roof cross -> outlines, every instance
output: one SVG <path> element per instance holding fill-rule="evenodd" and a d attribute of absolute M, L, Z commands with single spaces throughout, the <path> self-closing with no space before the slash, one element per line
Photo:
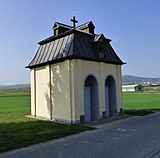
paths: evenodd
<path fill-rule="evenodd" d="M 73 22 L 73 27 L 75 28 L 76 27 L 76 23 L 78 23 L 78 22 L 75 18 L 75 16 L 72 17 L 74 18 L 70 20 Z"/>

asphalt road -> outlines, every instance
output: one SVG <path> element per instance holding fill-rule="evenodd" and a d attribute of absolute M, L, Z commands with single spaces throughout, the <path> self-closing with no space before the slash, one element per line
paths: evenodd
<path fill-rule="evenodd" d="M 78 134 L 65 138 L 44 143 L 13 151 L 5 153 L 0 154 L 0 158 L 160 158 L 160 112 L 153 114 L 143 117 L 135 117 L 114 122 L 113 123 L 103 124 L 100 129 L 99 129 Z"/>

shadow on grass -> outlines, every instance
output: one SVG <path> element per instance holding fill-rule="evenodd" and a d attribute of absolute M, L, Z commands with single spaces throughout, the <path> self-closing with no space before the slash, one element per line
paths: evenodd
<path fill-rule="evenodd" d="M 130 110 L 124 110 L 124 113 L 130 115 L 139 116 L 143 116 L 151 114 L 155 112 L 160 111 L 160 109 L 134 109 Z"/>
<path fill-rule="evenodd" d="M 0 152 L 3 152 L 15 149 L 42 142 L 54 139 L 56 139 L 70 135 L 88 130 L 91 130 L 95 128 L 93 128 L 80 125 L 66 125 L 52 122 L 48 121 L 36 120 L 25 122 L 21 122 L 1 123 L 0 126 Z"/>

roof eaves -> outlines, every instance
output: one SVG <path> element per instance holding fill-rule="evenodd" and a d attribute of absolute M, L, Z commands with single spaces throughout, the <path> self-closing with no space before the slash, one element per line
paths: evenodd
<path fill-rule="evenodd" d="M 111 64 L 122 65 L 127 63 L 119 62 L 109 61 L 101 59 L 95 58 L 91 58 L 83 57 L 76 55 L 70 55 L 72 56 L 68 56 L 66 57 L 60 58 L 50 61 L 49 61 L 42 63 L 34 65 L 29 66 L 29 65 L 24 68 L 31 68 L 29 69 L 36 68 L 42 66 L 44 66 L 48 64 L 52 64 L 65 61 L 66 60 L 79 59 L 88 61 L 101 62 Z"/>

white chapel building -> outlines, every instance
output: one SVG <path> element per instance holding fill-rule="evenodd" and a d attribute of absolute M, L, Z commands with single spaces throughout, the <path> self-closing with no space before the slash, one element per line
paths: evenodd
<path fill-rule="evenodd" d="M 59 122 L 72 123 L 82 123 L 118 115 L 122 110 L 122 88 L 121 65 L 124 64 L 115 52 L 110 44 L 111 40 L 107 38 L 102 34 L 97 35 L 94 31 L 95 27 L 92 21 L 88 22 L 76 27 L 75 24 L 76 20 L 72 19 L 74 26 L 70 26 L 56 22 L 53 27 L 53 35 L 50 37 L 45 39 L 38 43 L 39 47 L 35 56 L 31 62 L 27 67 L 30 68 L 31 76 L 31 115 L 35 117 L 43 118 Z"/>

